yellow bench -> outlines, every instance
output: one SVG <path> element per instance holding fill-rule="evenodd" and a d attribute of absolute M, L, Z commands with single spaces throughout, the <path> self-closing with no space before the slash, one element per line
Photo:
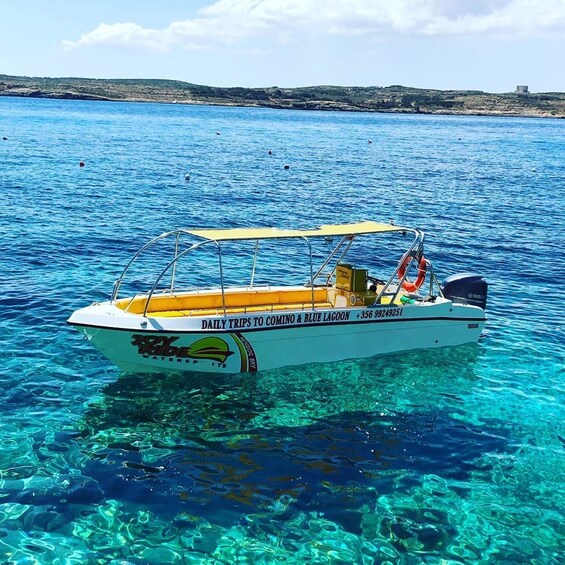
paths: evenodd
<path fill-rule="evenodd" d="M 307 309 L 312 306 L 312 290 L 308 288 L 292 288 L 287 289 L 247 290 L 234 292 L 229 290 L 225 292 L 225 302 L 226 310 L 230 313 L 240 313 L 286 309 Z M 221 292 L 216 291 L 191 294 L 181 294 L 153 295 L 149 304 L 148 313 L 156 316 L 171 317 L 223 313 L 223 301 Z M 147 296 L 138 296 L 133 298 L 126 298 L 116 301 L 115 305 L 125 311 L 136 314 L 143 314 L 147 300 Z M 332 307 L 328 301 L 326 288 L 314 288 L 314 304 L 319 307 Z"/>

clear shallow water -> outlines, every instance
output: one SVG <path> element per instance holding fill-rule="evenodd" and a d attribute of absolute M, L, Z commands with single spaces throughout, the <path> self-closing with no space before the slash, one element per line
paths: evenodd
<path fill-rule="evenodd" d="M 0 181 L 0 417 L 0 563 L 215 563 L 219 562 L 402 563 L 561 563 L 564 558 L 564 346 L 562 289 L 565 218 L 565 123 L 557 120 L 291 112 L 248 109 L 13 99 L 0 98 Z M 106 297 L 126 260 L 147 239 L 176 226 L 311 226 L 364 219 L 393 220 L 426 230 L 427 253 L 440 276 L 473 269 L 490 280 L 489 321 L 480 345 L 218 378 L 200 375 L 140 376 L 121 374 L 64 323 L 73 309 Z"/>

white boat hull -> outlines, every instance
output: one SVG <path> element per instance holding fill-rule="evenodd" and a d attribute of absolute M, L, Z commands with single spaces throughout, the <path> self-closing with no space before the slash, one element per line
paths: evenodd
<path fill-rule="evenodd" d="M 477 342 L 485 323 L 485 313 L 481 308 L 452 302 L 439 297 L 438 301 L 404 305 L 362 308 L 288 311 L 284 313 L 264 312 L 255 314 L 199 317 L 155 318 L 125 313 L 108 302 L 77 310 L 68 321 L 78 327 L 102 353 L 122 370 L 130 372 L 190 372 L 230 373 L 251 372 L 293 365 L 368 357 L 409 350 L 452 346 Z"/>

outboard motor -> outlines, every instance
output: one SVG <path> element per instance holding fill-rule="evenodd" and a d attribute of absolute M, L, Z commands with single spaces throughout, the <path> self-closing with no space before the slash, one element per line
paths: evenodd
<path fill-rule="evenodd" d="M 488 283 L 479 275 L 472 273 L 457 273 L 446 278 L 441 285 L 441 290 L 444 297 L 455 302 L 462 302 L 468 304 L 477 306 L 484 310 L 486 309 Z"/>

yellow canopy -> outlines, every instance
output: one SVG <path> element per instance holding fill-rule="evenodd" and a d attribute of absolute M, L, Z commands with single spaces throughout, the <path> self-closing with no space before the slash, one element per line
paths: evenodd
<path fill-rule="evenodd" d="M 352 224 L 332 225 L 325 225 L 313 230 L 283 230 L 275 228 L 253 228 L 186 230 L 189 234 L 206 239 L 216 241 L 239 240 L 274 239 L 279 238 L 315 237 L 328 236 L 340 236 L 355 235 L 384 232 L 405 231 L 412 231 L 414 229 L 369 221 Z"/>

